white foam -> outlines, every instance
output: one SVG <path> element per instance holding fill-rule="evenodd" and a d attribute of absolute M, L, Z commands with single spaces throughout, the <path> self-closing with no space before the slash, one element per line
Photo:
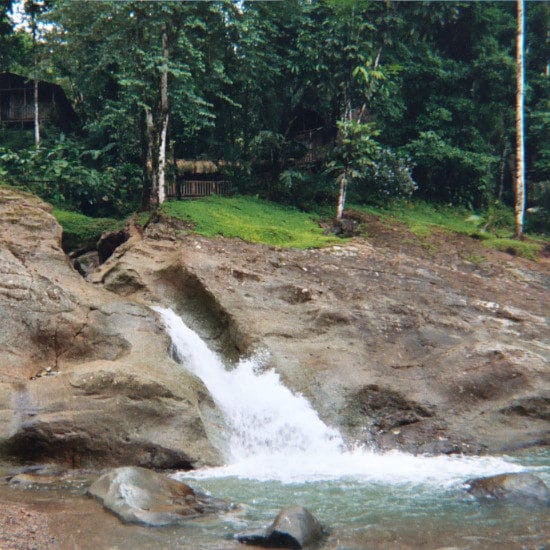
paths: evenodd
<path fill-rule="evenodd" d="M 450 485 L 471 477 L 522 470 L 521 466 L 501 457 L 417 456 L 396 451 L 380 453 L 367 448 L 345 449 L 340 432 L 323 423 L 308 401 L 301 395 L 294 394 L 282 384 L 278 375 L 272 370 L 262 371 L 262 362 L 266 359 L 260 355 L 240 361 L 234 370 L 227 369 L 218 355 L 208 348 L 204 341 L 181 320 L 171 309 L 155 308 L 162 319 L 171 338 L 179 360 L 189 371 L 200 377 L 225 416 L 229 432 L 226 453 L 227 466 L 188 472 L 179 476 L 188 478 L 233 477 L 265 481 L 276 480 L 286 483 L 342 479 L 355 479 L 362 482 L 397 483 L 435 483 L 439 485 Z"/>

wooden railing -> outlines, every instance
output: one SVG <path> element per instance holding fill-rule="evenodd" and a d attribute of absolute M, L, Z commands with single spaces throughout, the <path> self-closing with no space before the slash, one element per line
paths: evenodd
<path fill-rule="evenodd" d="M 216 180 L 182 180 L 184 181 L 170 182 L 167 186 L 167 199 L 173 199 L 196 198 L 215 194 L 219 194 L 224 195 L 229 193 L 230 185 L 230 181 Z"/>

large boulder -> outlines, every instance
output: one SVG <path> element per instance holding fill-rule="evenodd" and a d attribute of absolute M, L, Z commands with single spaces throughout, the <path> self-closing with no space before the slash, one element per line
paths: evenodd
<path fill-rule="evenodd" d="M 0 455 L 38 462 L 53 460 L 72 466 L 131 464 L 156 467 L 190 468 L 206 464 L 219 464 L 222 459 L 207 437 L 223 422 L 220 414 L 202 383 L 169 357 L 169 341 L 156 316 L 148 307 L 89 284 L 76 272 L 61 248 L 62 229 L 50 213 L 51 207 L 32 195 L 0 187 L 0 365 Z"/>
<path fill-rule="evenodd" d="M 113 470 L 102 476 L 89 487 L 88 494 L 102 502 L 103 506 L 115 514 L 124 522 L 143 524 L 149 526 L 161 526 L 181 523 L 182 521 L 213 513 L 229 510 L 229 506 L 223 501 L 196 491 L 184 483 L 174 480 L 150 470 L 137 467 L 122 467 Z"/>
<path fill-rule="evenodd" d="M 287 548 L 300 549 L 320 541 L 323 536 L 323 530 L 321 525 L 317 519 L 305 508 L 301 506 L 292 506 L 281 510 L 271 525 L 267 529 L 263 531 L 243 533 L 236 535 L 236 539 L 243 544 L 267 547 Z"/>
<path fill-rule="evenodd" d="M 526 473 L 507 473 L 488 477 L 472 479 L 466 482 L 467 491 L 476 498 L 485 499 L 506 500 L 510 501 L 523 502 L 541 503 L 545 505 L 550 505 L 550 490 L 542 479 L 534 475 Z"/>

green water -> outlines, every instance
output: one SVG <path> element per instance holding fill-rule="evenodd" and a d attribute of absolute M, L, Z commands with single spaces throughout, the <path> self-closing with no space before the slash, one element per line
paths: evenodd
<path fill-rule="evenodd" d="M 225 478 L 211 479 L 187 480 L 194 487 L 242 505 L 241 510 L 218 521 L 195 524 L 192 528 L 192 543 L 187 537 L 187 543 L 196 548 L 228 548 L 235 532 L 268 526 L 281 507 L 295 504 L 304 505 L 315 514 L 327 529 L 328 535 L 321 547 L 339 549 L 382 548 L 506 548 L 550 549 L 550 508 L 490 502 L 478 502 L 468 495 L 459 484 L 448 487 L 409 484 L 365 484 L 350 480 L 293 484 Z M 515 459 L 550 484 L 550 453 L 541 453 Z"/>

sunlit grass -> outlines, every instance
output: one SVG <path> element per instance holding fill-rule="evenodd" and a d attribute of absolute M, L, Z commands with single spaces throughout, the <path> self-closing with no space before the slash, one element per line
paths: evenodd
<path fill-rule="evenodd" d="M 108 231 L 115 231 L 121 229 L 124 225 L 125 221 L 120 219 L 108 218 L 93 218 L 77 212 L 70 211 L 54 208 L 52 213 L 63 229 L 63 245 L 66 250 L 71 250 L 79 248 L 84 248 L 95 245 L 103 232 Z"/>
<path fill-rule="evenodd" d="M 232 197 L 211 196 L 196 200 L 166 202 L 162 207 L 162 211 L 172 217 L 191 222 L 196 233 L 210 237 L 219 235 L 238 238 L 247 241 L 282 247 L 290 247 L 303 249 L 321 247 L 342 241 L 336 237 L 324 235 L 323 230 L 318 224 L 318 215 L 305 213 L 298 210 L 255 198 L 242 196 Z"/>

